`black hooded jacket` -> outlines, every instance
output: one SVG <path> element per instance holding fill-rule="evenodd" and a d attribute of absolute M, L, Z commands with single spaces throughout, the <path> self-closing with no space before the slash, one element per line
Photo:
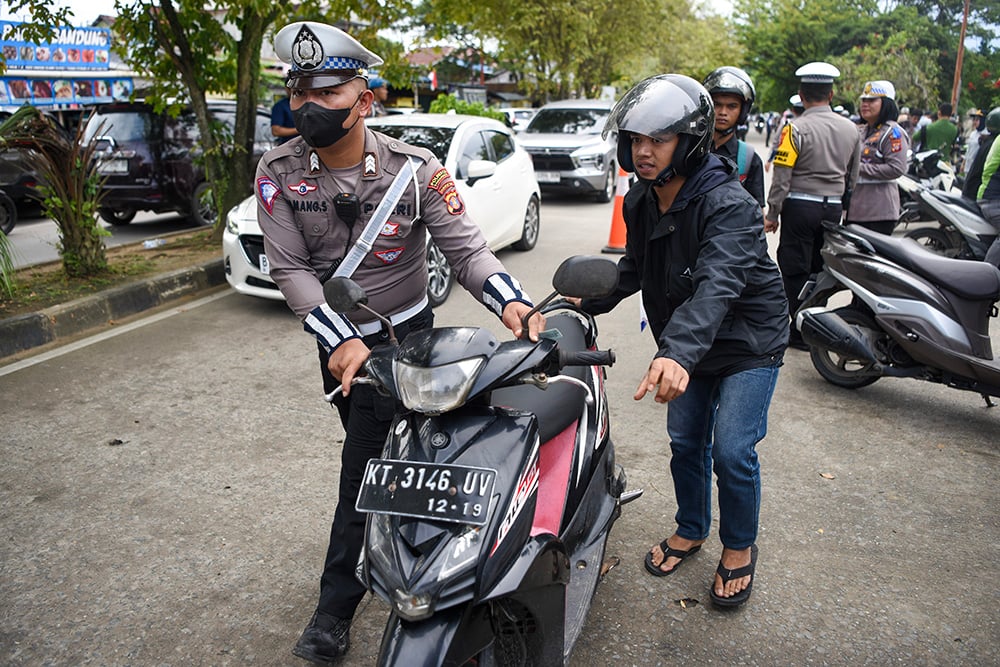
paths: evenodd
<path fill-rule="evenodd" d="M 594 315 L 608 312 L 624 299 L 641 289 L 650 326 L 659 348 L 655 356 L 669 358 L 679 363 L 689 374 L 725 376 L 748 369 L 779 364 L 788 340 L 788 306 L 778 268 L 768 255 L 761 208 L 739 183 L 734 166 L 711 154 L 685 182 L 669 210 L 661 216 L 649 183 L 641 182 L 631 188 L 622 201 L 627 234 L 625 255 L 619 261 L 620 283 L 615 293 L 603 299 L 584 299 L 583 308 Z"/>

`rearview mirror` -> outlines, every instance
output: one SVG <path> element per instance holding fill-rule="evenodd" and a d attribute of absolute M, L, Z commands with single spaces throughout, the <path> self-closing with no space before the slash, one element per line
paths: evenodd
<path fill-rule="evenodd" d="M 609 295 L 616 289 L 618 282 L 618 268 L 616 263 L 607 258 L 592 256 L 573 256 L 562 262 L 554 274 L 552 283 L 555 290 L 565 296 L 584 298 L 599 298 Z"/>
<path fill-rule="evenodd" d="M 324 296 L 328 305 L 337 313 L 345 313 L 355 310 L 362 305 L 366 305 L 368 301 L 367 294 L 358 284 L 349 278 L 340 276 L 336 276 L 329 279 L 323 286 Z"/>

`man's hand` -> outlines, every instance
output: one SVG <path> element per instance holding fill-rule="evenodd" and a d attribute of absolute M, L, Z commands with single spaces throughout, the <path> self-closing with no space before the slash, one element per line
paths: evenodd
<path fill-rule="evenodd" d="M 515 338 L 523 338 L 522 323 L 522 319 L 532 308 L 521 302 L 513 301 L 504 308 L 502 318 L 502 323 L 514 334 Z M 544 330 L 545 324 L 545 317 L 540 313 L 535 313 L 530 319 L 528 323 L 528 338 L 533 342 L 537 342 L 539 333 Z"/>
<path fill-rule="evenodd" d="M 341 381 L 343 396 L 348 396 L 350 392 L 351 382 L 370 355 L 370 350 L 361 339 L 354 338 L 346 341 L 336 348 L 329 358 L 328 369 L 335 379 Z"/>
<path fill-rule="evenodd" d="M 655 401 L 659 403 L 666 403 L 683 394 L 687 387 L 689 379 L 689 375 L 685 369 L 674 360 L 667 358 L 655 358 L 651 363 L 647 372 L 637 389 L 633 400 L 640 400 L 649 392 L 655 392 Z"/>
<path fill-rule="evenodd" d="M 776 232 L 778 229 L 779 223 L 777 219 L 772 219 L 765 217 L 764 224 L 764 228 L 765 232 L 770 233 Z"/>

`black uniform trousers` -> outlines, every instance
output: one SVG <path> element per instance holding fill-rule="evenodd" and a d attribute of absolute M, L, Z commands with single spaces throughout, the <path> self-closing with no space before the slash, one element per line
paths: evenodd
<path fill-rule="evenodd" d="M 842 216 L 842 208 L 841 204 L 815 202 L 788 198 L 783 202 L 780 217 L 781 229 L 777 257 L 789 306 L 789 313 L 793 319 L 801 303 L 799 296 L 800 292 L 810 275 L 817 273 L 823 268 L 823 261 L 820 251 L 823 244 L 823 221 L 839 223 Z"/>
<path fill-rule="evenodd" d="M 338 501 L 331 528 L 330 539 L 320 586 L 320 594 L 317 611 L 341 618 L 353 618 L 354 612 L 366 593 L 366 588 L 356 576 L 355 571 L 363 544 L 365 528 L 365 514 L 356 510 L 355 505 L 368 461 L 381 456 L 395 410 L 395 402 L 381 395 L 370 385 L 355 385 L 346 399 L 340 395 L 333 401 L 339 412 L 345 435 L 341 458 Z M 424 311 L 404 322 L 394 326 L 397 339 L 401 341 L 409 332 L 433 326 L 433 311 L 429 305 Z M 319 353 L 325 393 L 331 393 L 339 384 L 327 369 L 328 355 L 321 346 Z M 364 343 L 371 348 L 388 342 L 388 332 L 384 331 L 363 338 Z"/>

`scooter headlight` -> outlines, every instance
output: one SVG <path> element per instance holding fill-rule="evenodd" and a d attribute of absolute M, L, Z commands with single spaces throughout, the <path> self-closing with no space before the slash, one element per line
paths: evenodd
<path fill-rule="evenodd" d="M 402 402 L 407 409 L 430 415 L 443 413 L 462 405 L 465 401 L 484 362 L 483 358 L 471 358 L 451 363 L 432 367 L 416 366 L 400 360 L 394 361 L 394 373 L 396 385 Z"/>
<path fill-rule="evenodd" d="M 413 594 L 400 588 L 393 590 L 393 600 L 397 613 L 406 620 L 411 621 L 418 621 L 427 618 L 433 614 L 433 606 L 430 594 Z"/>

